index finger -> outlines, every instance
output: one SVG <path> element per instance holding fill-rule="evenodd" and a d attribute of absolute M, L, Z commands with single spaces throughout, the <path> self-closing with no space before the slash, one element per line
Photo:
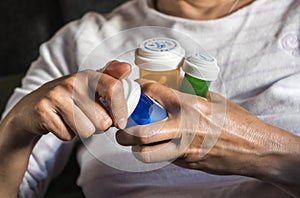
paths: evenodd
<path fill-rule="evenodd" d="M 92 73 L 89 77 L 89 85 L 95 94 L 96 96 L 96 100 L 102 98 L 106 103 L 108 107 L 112 117 L 115 126 L 121 129 L 125 128 L 125 127 L 127 123 L 128 114 L 127 103 L 125 98 L 124 93 L 122 82 L 115 78 L 107 74 L 105 74 L 97 72 L 92 72 Z"/>
<path fill-rule="evenodd" d="M 175 121 L 177 120 L 167 119 L 166 120 L 149 124 L 145 125 L 140 125 L 128 128 L 124 130 L 119 130 L 116 135 L 116 138 L 119 144 L 125 146 L 144 145 L 155 144 L 166 141 L 174 139 L 180 138 L 180 133 L 178 129 L 180 124 Z"/>

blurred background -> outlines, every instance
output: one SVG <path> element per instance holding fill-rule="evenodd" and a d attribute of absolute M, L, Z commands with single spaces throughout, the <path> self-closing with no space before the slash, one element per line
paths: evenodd
<path fill-rule="evenodd" d="M 0 0 L 0 24 L 1 28 L 0 35 L 0 97 L 0 113 L 3 112 L 6 102 L 16 86 L 19 86 L 22 78 L 29 67 L 32 61 L 38 57 L 39 46 L 50 38 L 61 27 L 65 24 L 73 20 L 81 18 L 83 14 L 89 11 L 96 11 L 100 13 L 110 13 L 114 8 L 128 0 Z M 76 156 L 74 151 L 69 162 L 63 173 L 51 183 L 50 187 L 45 197 L 53 197 L 57 198 L 62 197 L 84 197 L 80 188 L 76 186 L 76 179 L 79 173 L 79 168 L 76 162 Z"/>
<path fill-rule="evenodd" d="M 96 11 L 100 13 L 108 13 L 116 7 L 127 0 L 0 0 L 0 23 L 1 27 L 0 36 L 0 89 L 2 93 L 0 99 L 0 112 L 2 112 L 8 97 L 12 92 L 13 88 L 19 84 L 20 80 L 29 67 L 31 62 L 38 57 L 38 50 L 40 45 L 51 37 L 63 25 L 73 20 L 81 18 L 83 14 L 89 11 Z"/>
<path fill-rule="evenodd" d="M 1 45 L 0 50 L 1 54 L 0 59 L 1 70 L 0 71 L 0 76 L 8 75 L 26 71 L 29 65 L 38 55 L 38 48 L 41 43 L 47 40 L 63 25 L 72 20 L 78 19 L 85 13 L 92 10 L 102 13 L 108 13 L 118 5 L 119 5 L 126 0 L 17 0 L 1 0 L 0 3 L 1 14 L 0 21 L 1 26 L 0 37 L 0 41 Z"/>

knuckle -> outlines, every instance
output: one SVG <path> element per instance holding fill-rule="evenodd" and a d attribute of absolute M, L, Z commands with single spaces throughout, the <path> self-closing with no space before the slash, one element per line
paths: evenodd
<path fill-rule="evenodd" d="M 151 137 L 150 133 L 147 132 L 147 128 L 145 131 L 145 129 L 142 125 L 140 128 L 141 129 L 137 131 L 136 130 L 135 135 L 138 139 L 141 144 L 149 144 L 151 141 Z"/>
<path fill-rule="evenodd" d="M 110 127 L 111 127 L 113 122 L 112 121 L 111 117 L 108 115 L 106 111 L 102 110 L 100 111 L 99 111 L 95 114 L 95 118 L 93 120 L 95 121 L 93 121 L 97 130 L 105 131 Z"/>
<path fill-rule="evenodd" d="M 182 157 L 180 158 L 183 159 L 185 162 L 190 163 L 197 161 L 200 161 L 200 156 L 199 158 L 200 154 L 199 151 L 196 149 L 187 149 L 187 151 L 183 153 Z"/>
<path fill-rule="evenodd" d="M 88 126 L 87 129 L 86 131 L 85 129 L 85 137 L 87 138 L 93 135 L 96 131 L 96 129 L 94 125 L 92 124 Z"/>
<path fill-rule="evenodd" d="M 139 140 L 141 144 L 149 144 L 151 140 L 151 138 L 149 136 L 145 135 L 141 136 L 139 136 Z"/>
<path fill-rule="evenodd" d="M 89 75 L 95 72 L 96 71 L 94 71 L 91 69 L 86 69 L 80 72 L 87 75 Z"/>
<path fill-rule="evenodd" d="M 106 95 L 107 96 L 111 96 L 115 85 L 117 80 L 112 78 L 108 79 L 107 80 L 107 81 L 104 86 L 104 91 Z"/>
<path fill-rule="evenodd" d="M 62 87 L 58 86 L 48 92 L 46 96 L 51 102 L 55 104 L 59 104 L 64 103 L 64 100 L 62 94 L 63 93 L 61 88 Z"/>
<path fill-rule="evenodd" d="M 118 80 L 114 79 L 110 79 L 107 84 L 104 93 L 105 91 L 105 98 L 107 101 L 111 101 L 110 97 L 111 98 L 115 97 L 114 96 L 114 94 L 118 94 L 123 92 L 123 88 L 122 83 Z"/>
<path fill-rule="evenodd" d="M 169 97 L 169 103 L 172 104 L 172 107 L 173 105 L 176 109 L 180 110 L 180 106 L 182 105 L 180 100 L 179 99 L 179 98 L 174 95 L 174 97 Z"/>
<path fill-rule="evenodd" d="M 121 93 L 123 91 L 123 87 L 121 81 L 117 80 L 113 80 L 115 81 L 111 84 L 111 87 L 112 93 Z"/>
<path fill-rule="evenodd" d="M 94 79 L 95 81 L 94 77 L 99 75 L 96 74 L 100 74 L 95 71 L 90 69 L 86 69 L 82 71 L 78 73 L 77 74 L 77 78 L 80 78 L 80 80 L 89 79 Z"/>
<path fill-rule="evenodd" d="M 191 101 L 186 99 L 181 98 L 175 94 L 173 93 L 172 93 L 168 95 L 168 102 L 164 104 L 166 108 L 167 109 L 172 113 L 170 114 L 181 116 L 179 115 L 184 115 L 184 112 L 187 112 L 185 111 L 181 111 L 188 105 L 183 105 L 186 103 L 190 103 L 191 105 Z M 187 110 L 188 113 L 190 111 L 188 110 Z"/>
<path fill-rule="evenodd" d="M 140 154 L 140 158 L 143 162 L 147 163 L 151 163 L 152 161 L 151 153 L 147 147 L 142 147 L 141 150 Z"/>
<path fill-rule="evenodd" d="M 42 99 L 38 102 L 36 104 L 34 107 L 34 111 L 41 117 L 45 117 L 46 114 L 48 114 L 48 100 L 44 98 Z"/>
<path fill-rule="evenodd" d="M 152 82 L 148 82 L 146 83 L 142 86 L 142 90 L 145 92 L 156 92 L 157 88 L 158 90 L 160 86 L 160 84 L 150 81 Z"/>
<path fill-rule="evenodd" d="M 111 127 L 112 123 L 112 120 L 107 118 L 108 119 L 102 119 L 104 120 L 100 121 L 99 129 L 102 131 L 106 131 L 107 130 Z"/>
<path fill-rule="evenodd" d="M 70 76 L 64 80 L 63 85 L 66 89 L 67 90 L 71 92 L 75 89 L 75 86 L 77 75 L 72 75 Z"/>

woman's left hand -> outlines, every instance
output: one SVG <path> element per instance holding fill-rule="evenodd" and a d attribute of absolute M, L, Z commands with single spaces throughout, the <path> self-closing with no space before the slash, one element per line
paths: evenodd
<path fill-rule="evenodd" d="M 215 174 L 233 174 L 249 176 L 275 183 L 282 179 L 288 181 L 290 176 L 293 176 L 293 169 L 287 169 L 287 163 L 299 164 L 299 137 L 281 129 L 265 123 L 258 118 L 253 114 L 241 107 L 227 100 L 218 94 L 210 93 L 207 99 L 173 90 L 157 83 L 150 81 L 141 80 L 142 88 L 143 92 L 150 96 L 164 106 L 168 113 L 168 118 L 162 121 L 146 125 L 135 126 L 127 129 L 118 131 L 117 136 L 117 141 L 122 145 L 133 146 L 133 150 L 137 158 L 147 163 L 159 162 L 168 160 L 179 166 L 187 168 L 200 170 Z M 295 181 L 300 178 L 298 173 Z"/>

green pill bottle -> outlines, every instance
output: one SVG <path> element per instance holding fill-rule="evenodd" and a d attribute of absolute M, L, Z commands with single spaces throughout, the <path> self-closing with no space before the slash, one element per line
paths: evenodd
<path fill-rule="evenodd" d="M 200 53 L 195 53 L 186 57 L 182 68 L 185 73 L 181 86 L 180 91 L 190 94 L 197 95 L 202 97 L 206 97 L 211 81 L 213 81 L 217 79 L 220 70 L 217 64 L 217 62 L 215 58 L 211 56 L 202 54 Z"/>

